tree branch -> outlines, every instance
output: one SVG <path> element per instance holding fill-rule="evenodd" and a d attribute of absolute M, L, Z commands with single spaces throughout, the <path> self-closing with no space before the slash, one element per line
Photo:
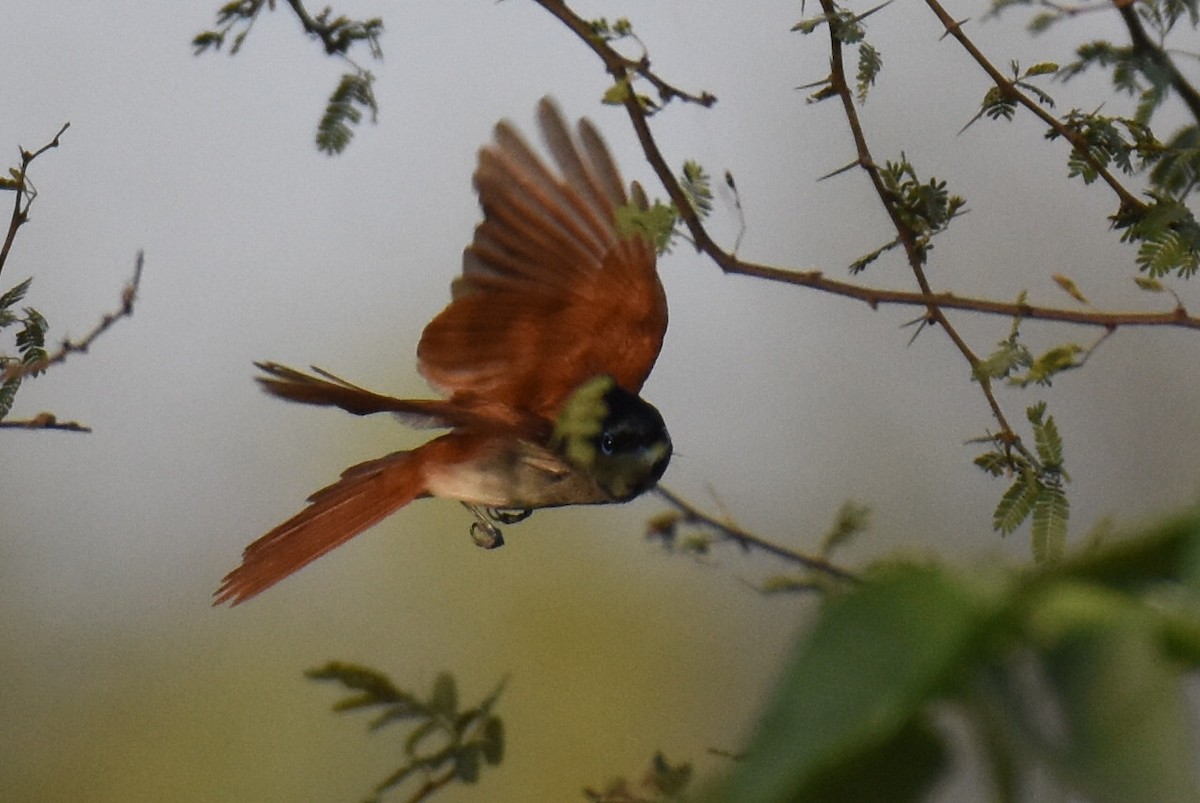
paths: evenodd
<path fill-rule="evenodd" d="M 11 189 L 15 195 L 14 206 L 5 240 L 0 248 L 0 273 L 2 273 L 18 229 L 27 222 L 29 209 L 36 195 L 27 177 L 28 168 L 33 161 L 48 150 L 58 147 L 60 138 L 70 125 L 67 121 L 59 130 L 50 142 L 32 152 L 20 147 L 21 165 L 12 179 L 5 179 L 0 184 L 0 188 Z"/>
<path fill-rule="evenodd" d="M 681 514 L 683 523 L 702 527 L 716 532 L 721 538 L 734 542 L 747 551 L 755 549 L 843 582 L 858 582 L 858 576 L 848 570 L 839 567 L 821 557 L 804 553 L 773 543 L 735 525 L 707 514 L 659 484 L 654 491 Z"/>
<path fill-rule="evenodd" d="M 961 21 L 955 20 L 937 0 L 925 0 L 926 4 L 942 24 L 947 34 L 952 36 L 990 78 L 1004 97 L 1014 100 L 1037 117 L 1070 144 L 1117 196 L 1122 213 L 1146 212 L 1146 204 L 1122 184 L 1092 153 L 1083 137 L 1063 123 L 1020 89 L 983 54 L 970 38 L 963 33 Z"/>
<path fill-rule="evenodd" d="M 0 384 L 30 375 L 36 375 L 44 372 L 51 366 L 65 361 L 70 354 L 86 352 L 97 338 L 105 332 L 119 319 L 131 316 L 140 284 L 143 267 L 143 252 L 138 251 L 133 276 L 123 289 L 121 295 L 121 306 L 114 311 L 105 314 L 96 326 L 81 339 L 77 340 L 65 339 L 61 344 L 59 349 L 42 360 L 30 364 L 12 363 L 0 372 Z"/>
<path fill-rule="evenodd" d="M 864 302 L 873 309 L 886 305 L 927 307 L 932 303 L 942 308 L 1028 320 L 1040 320 L 1113 329 L 1126 326 L 1166 326 L 1200 330 L 1200 316 L 1192 316 L 1180 303 L 1168 312 L 1149 312 L 1089 309 L 1085 310 L 1050 307 L 962 296 L 949 292 L 928 293 L 876 288 L 830 278 L 818 270 L 799 271 L 740 259 L 717 244 L 710 236 L 667 163 L 649 127 L 648 114 L 633 97 L 625 98 L 624 105 L 644 155 L 676 209 L 697 250 L 709 256 L 723 272 L 808 288 Z M 647 60 L 633 61 L 616 52 L 608 43 L 593 35 L 590 24 L 559 0 L 533 0 L 558 19 L 602 61 L 606 70 L 617 80 L 626 79 L 634 66 L 643 69 L 638 75 L 651 74 Z M 655 76 L 655 84 L 672 85 Z M 712 97 L 707 92 L 695 97 Z"/>
<path fill-rule="evenodd" d="M 1200 91 L 1190 84 L 1164 50 L 1153 42 L 1144 27 L 1133 4 L 1127 0 L 1112 0 L 1129 33 L 1134 52 L 1152 61 L 1167 72 L 1170 78 L 1170 84 L 1188 108 L 1194 120 L 1200 123 Z"/>

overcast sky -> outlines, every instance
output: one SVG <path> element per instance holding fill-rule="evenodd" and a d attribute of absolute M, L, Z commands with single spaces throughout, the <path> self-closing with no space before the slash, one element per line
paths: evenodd
<path fill-rule="evenodd" d="M 218 4 L 44 2 L 9 4 L 0 27 L 0 150 L 5 168 L 71 121 L 60 147 L 33 164 L 37 200 L 0 279 L 0 291 L 33 275 L 29 302 L 50 320 L 54 337 L 79 336 L 113 307 L 141 249 L 146 270 L 136 311 L 80 355 L 21 389 L 14 416 L 46 410 L 93 426 L 93 434 L 5 432 L 0 438 L 0 636 L 0 784 L 19 799 L 112 801 L 357 800 L 394 767 L 400 736 L 366 733 L 363 720 L 330 714 L 335 691 L 303 680 L 301 670 L 333 658 L 366 662 L 421 690 L 444 668 L 457 672 L 465 700 L 480 698 L 506 675 L 510 757 L 477 788 L 449 791 L 446 801 L 567 800 L 617 774 L 637 775 L 655 750 L 719 770 L 707 748 L 737 750 L 809 607 L 804 600 L 762 599 L 749 586 L 781 567 L 725 549 L 701 561 L 666 554 L 642 538 L 644 521 L 663 508 L 650 497 L 621 508 L 546 511 L 509 530 L 505 549 L 487 553 L 469 544 L 467 515 L 455 504 L 424 500 L 240 609 L 209 609 L 209 595 L 249 542 L 293 512 L 346 466 L 422 440 L 393 423 L 287 406 L 257 392 L 252 360 L 320 365 L 365 386 L 398 395 L 427 394 L 413 358 L 422 326 L 441 309 L 479 213 L 470 183 L 476 153 L 502 116 L 530 131 L 537 98 L 553 94 L 569 117 L 591 116 L 627 172 L 657 192 L 622 113 L 597 102 L 607 82 L 598 62 L 556 22 L 529 2 L 352 3 L 339 11 L 385 17 L 384 61 L 373 64 L 381 113 L 340 158 L 322 156 L 311 142 L 324 99 L 341 73 L 283 10 L 262 18 L 239 56 L 192 57 L 190 38 L 211 24 Z M 1029 559 L 1026 531 L 1003 540 L 990 531 L 990 510 L 1004 488 L 969 466 L 979 448 L 963 444 L 993 426 L 964 361 L 938 330 L 907 344 L 915 309 L 868 309 L 859 303 L 730 276 L 682 247 L 659 263 L 672 313 L 664 351 L 644 393 L 665 415 L 678 451 L 664 483 L 771 539 L 811 549 L 847 497 L 872 507 L 872 531 L 844 556 L 852 564 L 898 552 L 939 551 L 961 561 Z M 1098 308 L 1162 309 L 1169 302 L 1134 290 L 1132 254 L 1105 225 L 1114 199 L 1065 180 L 1065 152 L 1028 119 L 962 128 L 988 85 L 920 3 L 903 0 L 871 19 L 885 68 L 862 115 L 877 158 L 908 158 L 967 197 L 970 210 L 935 247 L 929 273 L 937 289 L 1070 307 L 1050 274 L 1071 275 Z M 861 174 L 816 182 L 854 157 L 837 104 L 808 105 L 799 87 L 827 74 L 827 40 L 790 33 L 800 4 L 776 1 L 698 10 L 691 2 L 581 8 L 585 16 L 630 16 L 664 78 L 720 97 L 712 112 L 674 106 L 653 122 L 672 165 L 694 157 L 716 175 L 733 170 L 747 221 L 741 256 L 842 277 L 851 260 L 890 239 L 886 218 Z M 1122 331 L 1051 390 L 1002 391 L 1009 419 L 1046 397 L 1065 437 L 1075 538 L 1106 517 L 1128 526 L 1195 500 L 1199 339 L 1182 331 Z M 1096 14 L 1034 41 L 1013 20 L 969 25 L 996 63 L 1068 60 L 1072 47 L 1109 24 Z M 1051 86 L 1063 107 L 1095 108 L 1108 97 L 1102 80 Z M 980 354 L 1008 334 L 1009 320 L 954 317 Z M 1034 348 L 1094 340 L 1099 331 L 1027 325 Z M 861 281 L 907 289 L 911 283 L 898 258 L 881 259 Z M 719 193 L 711 231 L 731 245 L 740 225 L 727 192 Z"/>

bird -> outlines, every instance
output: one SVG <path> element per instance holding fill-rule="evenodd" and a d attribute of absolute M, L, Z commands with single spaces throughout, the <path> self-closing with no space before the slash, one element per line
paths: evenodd
<path fill-rule="evenodd" d="M 627 189 L 600 133 L 585 117 L 573 131 L 554 102 L 546 97 L 538 104 L 536 116 L 552 169 L 506 120 L 495 125 L 493 141 L 480 149 L 473 179 L 483 216 L 462 256 L 461 273 L 452 280 L 449 304 L 424 328 L 416 350 L 418 371 L 442 398 L 402 399 L 372 392 L 314 366 L 309 373 L 272 362 L 254 363 L 263 372 L 256 379 L 267 393 L 289 402 L 338 408 L 356 415 L 391 413 L 408 425 L 449 430 L 413 449 L 394 452 L 347 468 L 337 481 L 311 495 L 305 508 L 246 547 L 240 565 L 227 574 L 214 594 L 213 605 L 244 603 L 417 499 L 431 497 L 461 501 L 475 517 L 469 531 L 478 545 L 491 548 L 504 544 L 498 524 L 515 523 L 541 507 L 627 502 L 656 486 L 674 451 L 662 414 L 639 394 L 661 351 L 669 316 L 652 237 L 627 221 L 649 206 L 644 191 L 635 181 Z"/>

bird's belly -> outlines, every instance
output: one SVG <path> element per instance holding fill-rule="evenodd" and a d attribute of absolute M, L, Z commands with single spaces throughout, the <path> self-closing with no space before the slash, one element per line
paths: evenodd
<path fill-rule="evenodd" d="M 552 452 L 539 446 L 522 441 L 508 441 L 495 444 L 470 459 L 457 463 L 429 466 L 426 471 L 426 486 L 431 496 L 458 500 L 483 507 L 514 509 L 528 509 L 576 504 L 594 504 L 612 501 L 587 474 L 572 467 Z"/>

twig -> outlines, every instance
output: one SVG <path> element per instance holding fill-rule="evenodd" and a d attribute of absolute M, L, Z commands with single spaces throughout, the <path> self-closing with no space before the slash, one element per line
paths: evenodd
<path fill-rule="evenodd" d="M 647 121 L 647 113 L 634 98 L 626 98 L 625 107 L 644 155 L 673 203 L 697 250 L 709 256 L 723 272 L 808 288 L 864 302 L 873 309 L 886 305 L 928 307 L 931 303 L 945 310 L 959 310 L 988 315 L 1103 327 L 1109 329 L 1127 326 L 1165 326 L 1200 330 L 1200 316 L 1192 316 L 1181 304 L 1166 312 L 1144 312 L 1113 310 L 1083 310 L 1041 306 L 956 295 L 950 292 L 927 293 L 877 288 L 829 278 L 820 271 L 788 269 L 740 259 L 716 243 L 691 205 L 658 146 Z M 632 67 L 643 63 L 630 61 L 592 33 L 590 25 L 559 0 L 534 0 L 559 20 L 601 59 L 607 71 L 618 80 L 625 78 Z"/>
<path fill-rule="evenodd" d="M 133 277 L 121 291 L 121 305 L 117 310 L 105 314 L 96 326 L 80 340 L 64 339 L 58 350 L 41 360 L 30 364 L 12 363 L 0 373 L 0 384 L 17 378 L 42 373 L 52 365 L 65 361 L 69 354 L 86 352 L 95 340 L 112 326 L 119 319 L 132 316 L 142 274 L 144 257 L 143 252 L 139 251 L 137 255 Z"/>
<path fill-rule="evenodd" d="M 338 55 L 348 58 L 348 50 L 355 40 L 365 39 L 373 57 L 380 58 L 378 41 L 367 32 L 371 24 L 354 23 L 348 26 L 339 19 L 331 23 L 324 21 L 329 13 L 329 7 L 317 18 L 311 17 L 301 0 L 286 0 L 296 15 L 307 34 L 320 40 L 327 54 Z"/>
<path fill-rule="evenodd" d="M 1169 75 L 1171 87 L 1177 93 L 1189 110 L 1194 120 L 1200 123 L 1200 93 L 1178 69 L 1172 60 L 1163 49 L 1155 45 L 1146 31 L 1132 3 L 1113 0 L 1113 4 L 1117 9 L 1129 33 L 1134 52 L 1150 61 Z"/>
<path fill-rule="evenodd" d="M 654 492 L 681 513 L 684 523 L 701 526 L 716 531 L 720 536 L 737 544 L 747 550 L 756 549 L 844 582 L 858 582 L 859 578 L 854 573 L 833 564 L 824 558 L 800 552 L 768 541 L 738 526 L 705 513 L 674 493 L 659 485 Z"/>
<path fill-rule="evenodd" d="M 1145 212 L 1147 205 L 1123 185 L 1094 155 L 1082 135 L 1071 129 L 1017 87 L 1014 81 L 1010 79 L 994 65 L 987 58 L 962 30 L 962 22 L 953 18 L 937 0 L 925 0 L 926 4 L 942 24 L 947 34 L 953 37 L 959 44 L 993 81 L 1002 96 L 1017 102 L 1045 123 L 1074 148 L 1077 152 L 1118 197 L 1121 211 L 1125 213 Z"/>
<path fill-rule="evenodd" d="M 0 421 L 0 428 L 51 430 L 91 433 L 92 428 L 75 421 L 59 421 L 52 413 L 42 413 L 30 419 L 18 420 L 5 419 Z"/>
<path fill-rule="evenodd" d="M 60 138 L 71 124 L 67 121 L 59 130 L 51 141 L 32 152 L 20 147 L 21 165 L 14 178 L 6 181 L 6 188 L 12 189 L 15 195 L 14 206 L 5 240 L 0 249 L 0 272 L 2 272 L 18 229 L 27 222 L 29 209 L 36 195 L 27 179 L 28 168 L 33 161 L 48 150 L 58 147 Z"/>
<path fill-rule="evenodd" d="M 456 769 L 452 768 L 439 775 L 435 775 L 428 777 L 420 787 L 408 799 L 407 803 L 417 803 L 424 800 L 443 787 L 447 786 L 456 779 L 457 775 Z"/>

